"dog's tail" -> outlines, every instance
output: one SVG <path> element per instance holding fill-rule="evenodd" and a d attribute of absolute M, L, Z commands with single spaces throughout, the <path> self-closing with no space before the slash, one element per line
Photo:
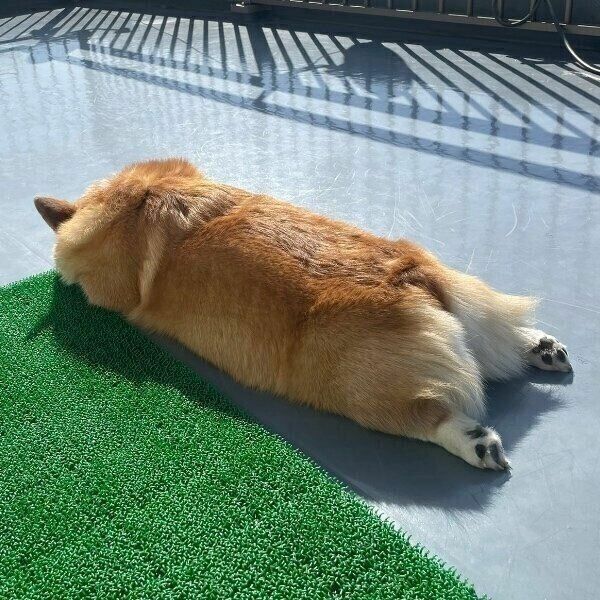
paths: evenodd
<path fill-rule="evenodd" d="M 483 376 L 488 379 L 502 380 L 519 374 L 525 367 L 525 348 L 526 340 L 523 329 L 531 326 L 537 300 L 531 297 L 504 294 L 496 291 L 476 277 L 453 271 L 448 273 L 445 293 L 448 310 L 456 316 L 465 330 L 465 337 L 468 348 L 479 363 Z"/>

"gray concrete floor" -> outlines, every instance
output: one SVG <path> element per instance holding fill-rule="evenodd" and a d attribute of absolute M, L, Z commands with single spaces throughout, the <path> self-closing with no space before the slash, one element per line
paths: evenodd
<path fill-rule="evenodd" d="M 427 246 L 453 266 L 481 276 L 504 291 L 539 295 L 540 326 L 570 346 L 575 376 L 531 374 L 521 380 L 489 387 L 489 423 L 501 432 L 514 467 L 512 476 L 478 471 L 434 446 L 368 432 L 343 419 L 316 413 L 243 388 L 180 349 L 173 349 L 250 413 L 295 444 L 422 543 L 496 599 L 597 599 L 600 586 L 600 435 L 600 372 L 596 364 L 600 349 L 600 235 L 599 84 L 576 74 L 572 67 L 531 47 L 489 46 L 431 38 L 392 43 L 284 29 L 76 8 L 0 20 L 0 284 L 51 268 L 52 236 L 33 209 L 32 197 L 39 192 L 74 199 L 88 183 L 134 160 L 171 155 L 190 157 L 213 178 L 280 197 L 387 237 L 408 237 Z"/>

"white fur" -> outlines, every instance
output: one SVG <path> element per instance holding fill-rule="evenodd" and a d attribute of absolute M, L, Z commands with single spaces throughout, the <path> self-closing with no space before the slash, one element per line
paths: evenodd
<path fill-rule="evenodd" d="M 455 328 L 451 337 L 454 353 L 459 359 L 461 366 L 457 373 L 458 377 L 455 386 L 461 393 L 451 397 L 454 408 L 471 417 L 480 418 L 485 414 L 485 397 L 481 369 L 466 341 L 466 333 L 464 327 L 457 318 L 447 314 L 455 324 Z"/>
<path fill-rule="evenodd" d="M 458 325 L 453 336 L 455 348 L 454 354 L 462 360 L 465 368 L 461 375 L 463 381 L 462 390 L 477 389 L 472 383 L 482 379 L 501 380 L 517 375 L 530 365 L 546 370 L 567 372 L 572 370 L 565 347 L 554 338 L 539 330 L 528 327 L 535 303 L 532 299 L 498 293 L 476 278 L 453 272 L 447 292 L 449 309 Z M 438 426 L 425 440 L 438 444 L 475 467 L 501 470 L 509 467 L 499 435 L 492 428 L 483 428 L 471 417 L 477 415 L 483 407 L 483 398 L 476 392 L 471 391 L 470 402 L 452 400 L 453 416 Z"/>
<path fill-rule="evenodd" d="M 481 428 L 475 420 L 459 414 L 441 424 L 427 440 L 437 444 L 441 446 L 451 453 L 463 459 L 470 464 L 478 468 L 500 470 L 509 468 L 509 464 L 505 456 L 499 435 L 489 427 Z M 499 462 L 495 461 L 491 449 L 495 444 L 498 452 Z M 485 452 L 482 457 L 478 456 L 476 446 L 484 446 Z M 475 437 L 468 432 L 477 431 L 478 427 L 482 432 L 482 436 Z"/>
<path fill-rule="evenodd" d="M 163 256 L 166 243 L 165 234 L 158 226 L 152 234 L 148 234 L 147 241 L 147 247 L 139 277 L 140 303 L 138 310 L 145 304 L 150 294 L 152 286 Z"/>
<path fill-rule="evenodd" d="M 465 339 L 467 346 L 477 362 L 484 379 L 493 380 L 507 379 L 520 373 L 527 365 L 526 354 L 529 341 L 528 336 L 524 335 L 524 329 L 529 322 L 535 302 L 529 298 L 500 294 L 475 278 L 467 275 L 458 274 L 449 291 L 449 308 L 461 323 L 465 331 Z"/>
<path fill-rule="evenodd" d="M 567 356 L 567 352 L 566 347 L 555 338 L 547 334 L 540 330 L 529 328 L 522 328 L 521 332 L 525 342 L 527 364 L 543 370 L 553 371 L 568 372 L 573 371 L 572 366 Z M 544 353 L 552 359 L 551 364 L 545 363 L 542 357 L 543 353 L 539 350 L 539 345 L 542 340 L 552 345 Z"/>

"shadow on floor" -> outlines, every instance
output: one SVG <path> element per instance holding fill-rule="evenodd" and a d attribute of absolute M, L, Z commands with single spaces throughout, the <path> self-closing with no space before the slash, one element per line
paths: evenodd
<path fill-rule="evenodd" d="M 434 445 L 366 430 L 348 419 L 295 405 L 267 393 L 251 390 L 238 384 L 222 371 L 202 360 L 174 341 L 151 334 L 153 340 L 211 384 L 245 414 L 303 451 L 319 465 L 363 496 L 378 503 L 400 506 L 420 505 L 455 511 L 483 510 L 497 491 L 510 477 L 510 473 L 478 470 Z M 81 304 L 86 302 L 79 286 L 66 286 L 59 282 L 58 275 L 54 280 L 51 305 L 47 314 L 32 330 L 28 336 L 34 337 L 49 327 L 64 350 L 93 366 L 117 373 L 131 381 L 140 383 L 151 381 L 167 386 L 178 386 L 178 380 L 172 368 L 161 374 L 148 370 L 145 363 L 146 347 L 143 335 L 130 335 L 131 347 L 125 363 L 121 352 L 117 362 L 114 358 L 113 347 L 123 336 L 122 329 L 127 326 L 118 315 L 91 306 L 85 319 L 72 320 L 72 314 L 83 315 Z M 491 385 L 488 391 L 490 406 L 488 424 L 498 427 L 508 454 L 546 412 L 560 409 L 561 403 L 550 390 L 542 390 L 523 380 Z M 531 373 L 529 379 L 539 382 L 571 383 L 573 375 Z M 227 404 L 213 406 L 228 411 Z M 182 390 L 187 396 L 190 390 Z"/>
<path fill-rule="evenodd" d="M 426 49 L 414 43 L 365 42 L 350 36 L 342 44 L 336 35 L 206 20 L 81 9 L 64 10 L 45 23 L 13 37 L 5 31 L 0 42 L 13 52 L 15 42 L 30 54 L 32 62 L 60 61 L 116 76 L 176 91 L 326 129 L 337 130 L 386 144 L 547 181 L 587 191 L 600 190 L 600 179 L 556 163 L 550 166 L 529 156 L 540 157 L 562 149 L 588 157 L 598 153 L 597 130 L 600 119 L 581 108 L 598 99 L 588 90 L 595 85 L 576 76 L 562 77 L 553 67 L 561 63 L 555 52 L 550 63 L 528 50 L 528 59 L 514 60 L 520 49 L 492 46 L 472 51 L 469 43 L 451 44 L 428 38 Z M 432 140 L 424 134 L 401 132 L 390 118 L 410 121 L 444 127 L 445 135 Z M 533 151 L 527 156 L 495 151 L 498 141 L 524 143 Z M 223 27 L 233 27 L 238 51 L 235 57 L 228 51 Z M 128 88 L 113 80 L 114 93 L 127 97 Z M 465 110 L 446 97 L 449 89 L 469 108 Z M 482 96 L 501 106 L 503 114 L 496 114 Z M 579 110 L 576 122 L 564 116 L 567 109 Z M 414 90 L 423 91 L 430 101 L 423 103 Z"/>
<path fill-rule="evenodd" d="M 399 506 L 416 505 L 463 511 L 483 510 L 497 491 L 509 478 L 511 474 L 478 470 L 433 444 L 401 438 L 367 430 L 345 418 L 318 412 L 308 407 L 296 406 L 270 394 L 247 389 L 213 366 L 200 359 L 177 343 L 154 335 L 154 340 L 188 365 L 203 378 L 209 381 L 246 413 L 303 451 L 320 465 L 363 496 L 380 504 L 389 503 Z M 491 384 L 488 389 L 489 413 L 486 423 L 499 429 L 509 457 L 511 451 L 544 414 L 561 408 L 561 402 L 551 389 L 543 389 L 531 384 L 544 382 L 567 385 L 572 381 L 572 374 L 540 374 L 532 372 L 521 380 Z"/>

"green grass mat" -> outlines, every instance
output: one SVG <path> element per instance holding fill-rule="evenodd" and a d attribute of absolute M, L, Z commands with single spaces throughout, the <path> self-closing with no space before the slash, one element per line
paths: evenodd
<path fill-rule="evenodd" d="M 276 599 L 363 598 L 458 599 L 477 598 L 473 589 L 382 520 L 299 452 L 238 412 L 210 386 L 114 314 L 88 306 L 77 287 L 64 287 L 52 272 L 0 289 L 0 598 L 255 598 Z"/>

